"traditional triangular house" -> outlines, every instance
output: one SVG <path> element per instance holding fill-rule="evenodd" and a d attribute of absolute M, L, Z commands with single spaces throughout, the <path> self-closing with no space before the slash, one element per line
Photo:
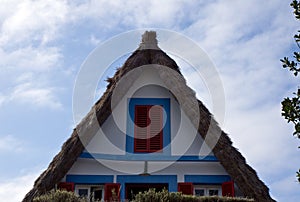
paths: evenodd
<path fill-rule="evenodd" d="M 180 191 L 186 194 L 205 195 L 235 195 L 253 198 L 257 201 L 274 201 L 269 194 L 269 190 L 258 177 L 255 171 L 246 163 L 245 159 L 237 149 L 233 147 L 228 135 L 220 129 L 213 117 L 201 101 L 197 100 L 195 94 L 187 85 L 175 61 L 158 47 L 155 32 L 145 32 L 139 48 L 128 58 L 124 64 L 109 81 L 106 91 L 85 117 L 74 130 L 72 135 L 63 145 L 61 150 L 54 158 L 48 167 L 35 182 L 33 188 L 25 197 L 23 201 L 31 201 L 34 197 L 56 188 L 64 188 L 71 191 L 75 191 L 78 195 L 109 201 L 114 193 L 120 199 L 132 199 L 135 193 L 151 188 L 158 190 L 165 188 L 171 192 Z"/>

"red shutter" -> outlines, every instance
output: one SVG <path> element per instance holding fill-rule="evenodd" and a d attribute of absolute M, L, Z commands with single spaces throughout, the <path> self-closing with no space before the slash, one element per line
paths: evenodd
<path fill-rule="evenodd" d="M 178 183 L 178 192 L 181 192 L 182 194 L 189 195 L 193 195 L 194 190 L 193 185 L 193 183 L 186 182 L 184 183 Z"/>
<path fill-rule="evenodd" d="M 224 182 L 222 185 L 222 195 L 225 196 L 234 197 L 235 193 L 234 195 L 234 182 L 232 181 L 228 181 L 230 182 Z"/>
<path fill-rule="evenodd" d="M 74 190 L 74 183 L 70 182 L 61 182 L 58 184 L 58 188 L 61 190 L 64 190 L 73 192 Z"/>
<path fill-rule="evenodd" d="M 107 183 L 104 188 L 105 193 L 104 198 L 105 201 L 119 201 L 120 199 L 120 183 Z"/>
<path fill-rule="evenodd" d="M 156 152 L 162 150 L 163 146 L 163 135 L 162 131 L 163 123 L 163 113 L 162 106 L 144 105 L 135 105 L 135 116 L 134 123 L 135 121 L 134 134 L 134 152 Z"/>
<path fill-rule="evenodd" d="M 135 105 L 135 123 L 134 134 L 134 151 L 137 152 L 147 152 L 148 145 L 147 140 L 147 128 L 149 120 L 148 119 L 148 107 L 146 106 L 137 105 L 136 107 Z"/>
<path fill-rule="evenodd" d="M 161 106 L 156 105 L 149 108 L 149 115 L 151 122 L 149 130 L 149 139 L 150 143 L 149 144 L 150 146 L 149 151 L 152 152 L 156 152 L 162 150 L 162 136 L 163 118 L 162 113 L 163 111 Z"/>

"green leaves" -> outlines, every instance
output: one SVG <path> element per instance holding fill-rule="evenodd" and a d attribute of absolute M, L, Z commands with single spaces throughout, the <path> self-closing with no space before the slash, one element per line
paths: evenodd
<path fill-rule="evenodd" d="M 300 41 L 300 31 L 298 30 L 298 34 L 296 34 L 294 35 L 294 38 L 296 42 L 298 44 L 298 42 Z M 299 46 L 299 45 L 298 46 Z"/>
<path fill-rule="evenodd" d="M 70 192 L 62 190 L 57 190 L 55 191 L 53 190 L 45 194 L 34 198 L 33 201 L 34 202 L 88 202 L 89 200 L 76 196 L 74 192 Z"/>
<path fill-rule="evenodd" d="M 136 195 L 134 200 L 132 201 L 135 202 L 253 202 L 254 200 L 252 199 L 235 197 L 207 196 L 200 196 L 200 197 L 189 195 L 183 195 L 182 193 L 178 192 L 169 192 L 165 189 L 159 192 L 156 192 L 155 189 L 149 189 L 148 191 L 142 192 Z"/>
<path fill-rule="evenodd" d="M 297 63 L 298 62 L 292 61 L 291 61 L 286 57 L 285 57 L 282 59 L 279 60 L 284 64 L 282 64 L 283 68 L 289 68 L 290 71 L 294 72 L 294 75 L 297 76 L 300 71 L 300 68 L 297 68 Z M 297 61 L 298 61 L 299 58 L 300 60 L 299 56 L 299 53 L 294 52 L 295 55 L 295 53 L 298 54 L 293 56 L 297 58 Z"/>
<path fill-rule="evenodd" d="M 289 98 L 290 97 L 284 98 L 285 99 L 281 102 L 282 106 L 282 116 L 288 121 L 286 122 L 290 122 L 294 123 L 294 127 L 295 131 L 294 131 L 293 135 L 296 135 L 299 139 L 300 137 L 300 89 L 298 89 L 297 93 L 294 93 L 295 97 Z"/>
<path fill-rule="evenodd" d="M 300 20 L 300 2 L 296 1 L 298 0 L 292 0 L 294 1 L 290 4 L 291 6 L 292 8 L 293 6 L 295 18 L 298 20 Z"/>

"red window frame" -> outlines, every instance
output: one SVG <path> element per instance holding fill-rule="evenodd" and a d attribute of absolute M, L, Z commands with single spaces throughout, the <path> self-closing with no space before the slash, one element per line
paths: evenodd
<path fill-rule="evenodd" d="M 134 152 L 139 153 L 144 153 L 161 152 L 163 148 L 163 107 L 160 105 L 135 105 L 134 130 Z M 150 108 L 151 110 L 151 120 L 150 117 Z"/>
<path fill-rule="evenodd" d="M 107 201 L 120 201 L 120 187 L 121 187 L 120 183 L 106 183 L 104 189 L 104 200 Z M 117 198 L 113 198 L 112 191 L 114 190 L 115 193 Z"/>
<path fill-rule="evenodd" d="M 178 192 L 180 192 L 185 195 L 193 195 L 194 193 L 194 188 L 193 183 L 189 182 L 181 182 L 183 183 L 178 183 Z"/>
<path fill-rule="evenodd" d="M 234 182 L 232 181 L 228 181 L 230 182 L 226 182 L 222 183 L 222 196 L 226 196 L 233 197 L 235 196 L 234 187 Z"/>
<path fill-rule="evenodd" d="M 74 192 L 74 183 L 72 182 L 61 182 L 58 184 L 58 188 L 61 190 L 65 190 L 70 192 Z"/>

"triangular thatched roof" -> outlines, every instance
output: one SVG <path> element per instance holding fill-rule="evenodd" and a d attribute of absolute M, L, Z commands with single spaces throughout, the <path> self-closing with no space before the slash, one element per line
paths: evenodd
<path fill-rule="evenodd" d="M 54 158 L 48 167 L 39 177 L 35 182 L 31 191 L 27 194 L 23 200 L 24 202 L 31 201 L 34 197 L 44 193 L 54 188 L 56 184 L 60 182 L 83 151 L 84 147 L 83 141 L 89 142 L 95 133 L 96 129 L 95 125 L 98 124 L 102 125 L 112 112 L 111 105 L 112 94 L 115 89 L 118 82 L 123 77 L 130 71 L 143 65 L 156 64 L 159 75 L 166 84 L 172 93 L 182 89 L 181 92 L 185 93 L 181 102 L 188 102 L 188 97 L 195 97 L 195 93 L 188 87 L 177 65 L 174 60 L 156 46 L 150 47 L 143 40 L 140 46 L 127 60 L 122 67 L 118 69 L 113 77 L 109 79 L 109 83 L 105 92 L 82 121 L 77 126 L 74 130 L 71 136 L 63 145 L 61 150 Z M 220 135 L 216 144 L 212 149 L 214 154 L 245 196 L 253 198 L 257 201 L 275 201 L 270 197 L 268 187 L 259 179 L 254 169 L 247 164 L 245 159 L 237 149 L 233 147 L 230 139 L 226 133 L 222 131 L 207 108 L 203 104 L 198 99 L 196 104 L 199 108 L 200 118 L 199 123 L 194 123 L 204 140 L 207 136 L 213 136 L 216 132 Z M 178 73 L 177 78 L 176 75 L 170 76 L 170 72 L 165 69 L 169 69 Z M 187 112 L 189 109 L 184 109 L 191 120 L 194 112 Z M 161 66 L 168 67 L 168 68 L 160 68 Z M 84 137 L 80 139 L 79 134 Z M 127 83 L 128 88 L 131 84 Z"/>

